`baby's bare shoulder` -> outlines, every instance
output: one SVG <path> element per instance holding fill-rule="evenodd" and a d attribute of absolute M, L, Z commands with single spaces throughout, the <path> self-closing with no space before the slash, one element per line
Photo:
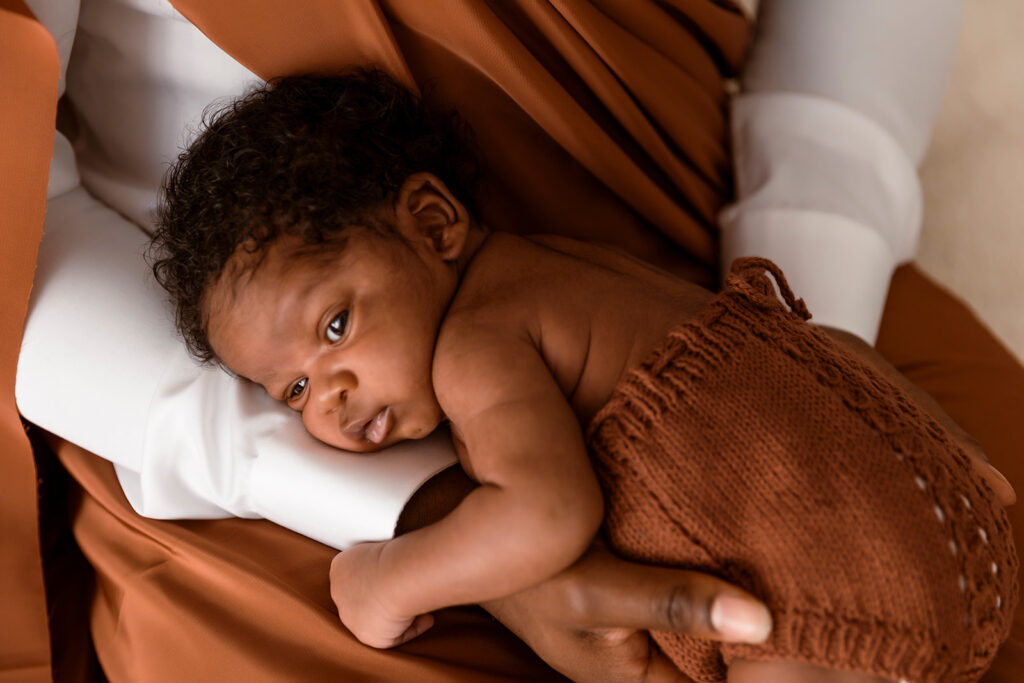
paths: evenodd
<path fill-rule="evenodd" d="M 466 360 L 472 356 L 475 363 L 500 363 L 503 356 L 532 352 L 540 356 L 540 342 L 545 311 L 553 289 L 550 277 L 550 264 L 545 264 L 546 255 L 524 239 L 510 235 L 496 234 L 490 237 L 474 258 L 460 282 L 459 287 L 440 328 L 434 356 L 435 389 L 443 391 L 449 378 L 463 390 L 474 383 L 466 376 Z"/>
<path fill-rule="evenodd" d="M 495 234 L 482 246 L 462 277 L 455 295 L 440 328 L 436 354 L 479 343 L 484 338 L 494 339 L 532 337 L 537 331 L 536 301 L 543 294 L 544 286 L 538 279 L 538 264 L 529 258 L 528 249 L 523 249 L 524 241 L 509 235 Z"/>

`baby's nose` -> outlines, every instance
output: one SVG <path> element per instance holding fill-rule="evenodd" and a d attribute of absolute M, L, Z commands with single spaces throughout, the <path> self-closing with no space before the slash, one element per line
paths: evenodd
<path fill-rule="evenodd" d="M 347 400 L 349 392 L 357 386 L 354 375 L 348 371 L 340 371 L 325 375 L 318 388 L 317 395 L 318 401 L 328 410 L 333 410 L 344 406 Z"/>

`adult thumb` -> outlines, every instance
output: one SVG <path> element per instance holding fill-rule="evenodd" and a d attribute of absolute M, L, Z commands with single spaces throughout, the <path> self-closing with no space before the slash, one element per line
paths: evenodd
<path fill-rule="evenodd" d="M 587 575 L 579 585 L 587 587 L 575 596 L 582 604 L 588 626 L 594 628 L 635 628 L 645 630 L 666 630 L 698 637 L 729 642 L 761 643 L 767 639 L 772 629 L 772 618 L 765 605 L 747 592 L 716 577 L 698 572 L 637 564 L 604 553 L 600 563 L 592 563 L 584 570 Z"/>

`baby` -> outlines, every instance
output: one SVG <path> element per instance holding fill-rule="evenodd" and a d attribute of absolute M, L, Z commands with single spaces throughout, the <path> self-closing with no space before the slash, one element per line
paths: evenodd
<path fill-rule="evenodd" d="M 791 681 L 813 664 L 844 680 L 976 680 L 1006 636 L 1017 595 L 1016 562 L 1006 516 L 949 431 L 898 388 L 805 322 L 809 315 L 771 262 L 751 258 L 735 264 L 724 292 L 716 295 L 612 249 L 559 237 L 492 233 L 478 222 L 472 200 L 473 164 L 456 117 L 439 115 L 378 70 L 359 70 L 332 78 L 294 77 L 250 94 L 216 117 L 169 174 L 155 246 L 155 274 L 175 302 L 178 326 L 193 353 L 261 386 L 299 413 L 310 434 L 342 449 L 367 452 L 428 435 L 447 420 L 462 467 L 479 485 L 444 520 L 390 541 L 361 544 L 340 554 L 332 571 L 345 588 L 334 595 L 343 622 L 361 641 L 380 648 L 399 644 L 429 628 L 433 609 L 503 597 L 545 580 L 576 561 L 604 523 L 611 547 L 630 559 L 712 572 L 764 599 L 775 623 L 763 644 L 721 644 L 665 633 L 652 635 L 681 671 L 699 681 L 724 680 L 731 664 L 758 678 L 758 667 L 793 662 Z"/>

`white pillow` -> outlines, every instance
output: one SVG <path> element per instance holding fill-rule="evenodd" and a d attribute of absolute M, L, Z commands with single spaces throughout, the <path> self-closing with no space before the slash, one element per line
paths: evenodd
<path fill-rule="evenodd" d="M 165 0 L 87 0 L 82 3 L 77 34 L 67 75 L 67 96 L 73 106 L 78 126 L 73 144 L 84 185 L 98 198 L 146 229 L 151 228 L 157 193 L 166 170 L 194 135 L 204 109 L 213 103 L 225 104 L 262 81 L 216 46 Z"/>
<path fill-rule="evenodd" d="M 51 33 L 57 48 L 60 65 L 58 89 L 58 98 L 64 94 L 66 87 L 66 73 L 70 54 L 75 37 L 79 11 L 79 0 L 26 0 L 26 4 L 41 24 Z M 59 132 L 55 132 L 54 148 L 49 169 L 48 198 L 73 189 L 80 182 L 72 149 L 65 136 Z"/>
<path fill-rule="evenodd" d="M 149 238 L 128 217 L 148 228 L 162 174 L 186 140 L 183 130 L 211 100 L 231 98 L 255 79 L 165 3 L 157 0 L 86 0 L 68 72 L 68 95 L 80 116 L 80 134 L 75 144 L 84 186 L 64 191 L 75 164 L 53 177 L 43 237 L 18 368 L 15 397 L 25 418 L 114 462 L 127 497 L 139 514 L 160 518 L 265 517 L 340 549 L 358 541 L 388 538 L 408 497 L 427 479 L 456 461 L 449 439 L 443 434 L 370 456 L 343 453 L 309 438 L 295 414 L 254 386 L 238 382 L 219 370 L 196 366 L 173 330 L 171 312 L 141 255 Z"/>

